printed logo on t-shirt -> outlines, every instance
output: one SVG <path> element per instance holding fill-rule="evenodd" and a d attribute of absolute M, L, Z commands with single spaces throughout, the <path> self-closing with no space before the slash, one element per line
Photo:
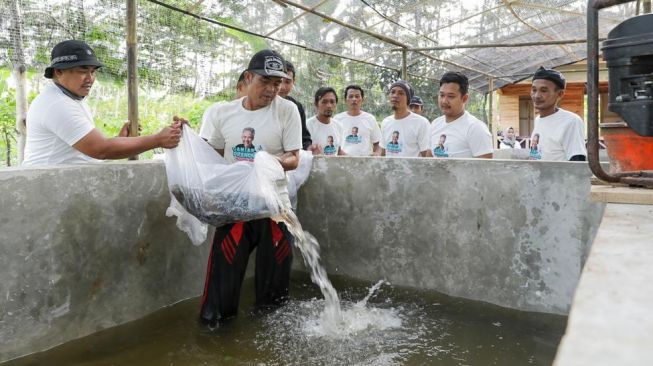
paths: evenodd
<path fill-rule="evenodd" d="M 386 144 L 386 153 L 391 154 L 398 154 L 402 152 L 402 144 L 399 140 L 399 131 L 394 131 L 392 134 L 391 140 Z"/>
<path fill-rule="evenodd" d="M 532 136 L 531 141 L 531 145 L 529 155 L 529 160 L 540 160 L 542 159 L 541 152 L 541 146 L 539 145 L 539 141 L 540 135 L 537 133 Z"/>
<path fill-rule="evenodd" d="M 351 134 L 346 137 L 345 142 L 351 144 L 358 144 L 362 142 L 362 136 L 359 136 L 358 133 L 359 130 L 358 127 L 352 127 Z"/>
<path fill-rule="evenodd" d="M 327 138 L 326 144 L 324 146 L 323 151 L 324 155 L 337 155 L 338 148 L 337 147 L 334 143 L 334 139 L 332 135 L 328 135 Z"/>
<path fill-rule="evenodd" d="M 255 157 L 256 152 L 263 150 L 263 145 L 254 145 L 255 133 L 254 128 L 248 127 L 243 129 L 241 138 L 243 143 L 237 145 L 232 148 L 232 152 L 233 156 L 236 161 L 253 161 Z"/>
<path fill-rule="evenodd" d="M 448 153 L 448 149 L 445 144 L 446 140 L 446 134 L 441 134 L 443 135 L 440 135 L 439 141 L 435 148 L 433 150 L 433 155 L 436 157 L 449 157 Z"/>

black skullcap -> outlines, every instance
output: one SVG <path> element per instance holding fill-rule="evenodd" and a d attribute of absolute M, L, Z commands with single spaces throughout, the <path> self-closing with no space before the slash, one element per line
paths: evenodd
<path fill-rule="evenodd" d="M 560 89 L 564 89 L 566 84 L 564 76 L 559 72 L 555 70 L 551 69 L 547 69 L 542 66 L 534 73 L 532 80 L 541 79 L 548 80 L 552 82 L 557 85 Z"/>

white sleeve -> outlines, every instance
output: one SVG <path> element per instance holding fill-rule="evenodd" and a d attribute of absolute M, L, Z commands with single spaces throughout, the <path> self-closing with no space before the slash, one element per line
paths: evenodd
<path fill-rule="evenodd" d="M 576 155 L 580 155 L 587 156 L 582 126 L 583 124 L 582 120 L 579 117 L 575 116 L 571 122 L 569 128 L 564 131 L 563 138 L 561 142 L 564 149 L 567 161 L 569 161 L 572 157 Z"/>
<path fill-rule="evenodd" d="M 200 130 L 200 137 L 204 138 L 213 148 L 222 150 L 225 146 L 225 140 L 220 128 L 217 126 L 218 122 L 218 115 L 219 114 L 215 113 L 217 105 L 213 105 L 204 112 L 202 120 L 202 124 Z"/>
<path fill-rule="evenodd" d="M 430 136 L 429 130 L 430 132 L 430 125 L 427 119 L 423 117 L 423 123 L 420 124 L 418 131 L 418 145 L 420 152 L 424 151 L 429 150 L 430 141 L 429 134 Z"/>
<path fill-rule="evenodd" d="M 95 128 L 91 119 L 89 121 L 90 110 L 88 116 L 84 111 L 83 106 L 81 104 L 64 108 L 50 108 L 52 115 L 43 119 L 46 125 L 53 133 L 67 144 L 72 146 L 88 134 Z"/>
<path fill-rule="evenodd" d="M 386 149 L 386 145 L 385 140 L 383 137 L 385 133 L 385 130 L 387 122 L 387 118 L 382 121 L 380 131 L 381 131 L 380 135 L 381 137 L 376 141 L 379 141 L 379 145 L 381 148 Z M 370 135 L 370 139 L 374 144 L 374 130 L 372 127 L 371 137 Z"/>
<path fill-rule="evenodd" d="M 285 152 L 302 149 L 302 128 L 299 110 L 295 104 L 289 101 L 283 100 L 288 103 L 284 106 L 283 104 L 279 105 L 280 108 L 284 108 L 280 118 L 284 119 L 282 124 L 285 128 L 282 132 L 282 144 Z"/>
<path fill-rule="evenodd" d="M 468 138 L 469 147 L 472 153 L 472 156 L 476 157 L 487 154 L 493 153 L 492 136 L 488 129 L 481 121 L 477 123 L 473 123 L 470 127 L 467 138 Z"/>
<path fill-rule="evenodd" d="M 372 115 L 368 121 L 372 124 L 371 128 L 371 132 L 370 139 L 372 144 L 374 144 L 380 142 L 381 138 L 381 130 L 376 120 Z"/>

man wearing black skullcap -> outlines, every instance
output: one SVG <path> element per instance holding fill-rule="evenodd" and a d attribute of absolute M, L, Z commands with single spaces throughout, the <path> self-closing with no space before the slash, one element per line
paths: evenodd
<path fill-rule="evenodd" d="M 566 83 L 563 75 L 556 70 L 540 67 L 533 76 L 531 91 L 531 96 L 535 110 L 540 114 L 535 118 L 532 136 L 539 135 L 539 146 L 542 160 L 563 161 L 585 161 L 587 156 L 584 138 L 582 119 L 577 115 L 558 107 L 559 102 L 564 96 Z"/>
<path fill-rule="evenodd" d="M 124 124 L 117 138 L 106 138 L 94 125 L 92 113 L 86 102 L 86 98 L 90 92 L 96 77 L 96 70 L 102 66 L 92 49 L 84 42 L 75 40 L 67 40 L 56 45 L 51 52 L 51 65 L 45 69 L 45 78 L 52 79 L 52 83 L 47 83 L 31 104 L 26 118 L 27 132 L 24 166 L 97 162 L 100 159 L 118 159 L 130 157 L 157 147 L 168 148 L 176 147 L 180 140 L 182 119 L 175 117 L 175 121 L 171 127 L 166 127 L 155 135 L 134 137 L 128 138 L 129 123 Z"/>
<path fill-rule="evenodd" d="M 399 80 L 390 85 L 389 96 L 389 103 L 394 113 L 383 120 L 381 128 L 382 136 L 380 144 L 382 148 L 382 155 L 393 157 L 425 157 L 429 146 L 429 134 L 428 136 L 429 123 L 427 119 L 409 110 L 409 103 L 414 94 L 410 84 L 403 80 Z"/>
<path fill-rule="evenodd" d="M 267 49 L 254 53 L 244 74 L 246 96 L 242 98 L 212 106 L 204 113 L 203 124 L 211 125 L 199 134 L 222 156 L 231 163 L 239 161 L 253 161 L 257 152 L 264 151 L 275 156 L 285 171 L 295 169 L 299 162 L 299 151 L 302 147 L 301 123 L 297 106 L 278 95 L 284 78 L 288 78 L 285 61 L 277 51 Z M 240 291 L 250 255 L 256 247 L 256 272 L 255 276 L 256 306 L 261 307 L 280 305 L 288 299 L 292 253 L 291 246 L 292 238 L 282 223 L 276 223 L 268 217 L 259 220 L 241 221 L 216 228 L 209 259 L 203 297 L 201 301 L 200 321 L 212 327 L 227 319 L 237 315 Z"/>

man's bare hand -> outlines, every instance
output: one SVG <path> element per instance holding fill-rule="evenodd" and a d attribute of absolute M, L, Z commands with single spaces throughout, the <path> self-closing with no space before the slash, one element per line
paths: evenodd
<path fill-rule="evenodd" d="M 131 125 L 132 124 L 128 121 L 124 123 L 119 132 L 118 137 L 130 137 Z M 142 127 L 139 123 L 139 125 L 138 129 L 139 133 L 142 131 Z"/>
<path fill-rule="evenodd" d="M 323 149 L 321 145 L 317 144 L 310 144 L 312 145 L 308 146 L 307 151 L 313 152 L 311 153 L 314 155 L 323 155 Z"/>
<path fill-rule="evenodd" d="M 157 132 L 158 147 L 167 148 L 169 149 L 174 148 L 178 145 L 180 140 L 182 131 L 181 129 L 182 123 L 173 123 L 172 127 L 166 127 L 162 129 L 158 134 Z"/>

